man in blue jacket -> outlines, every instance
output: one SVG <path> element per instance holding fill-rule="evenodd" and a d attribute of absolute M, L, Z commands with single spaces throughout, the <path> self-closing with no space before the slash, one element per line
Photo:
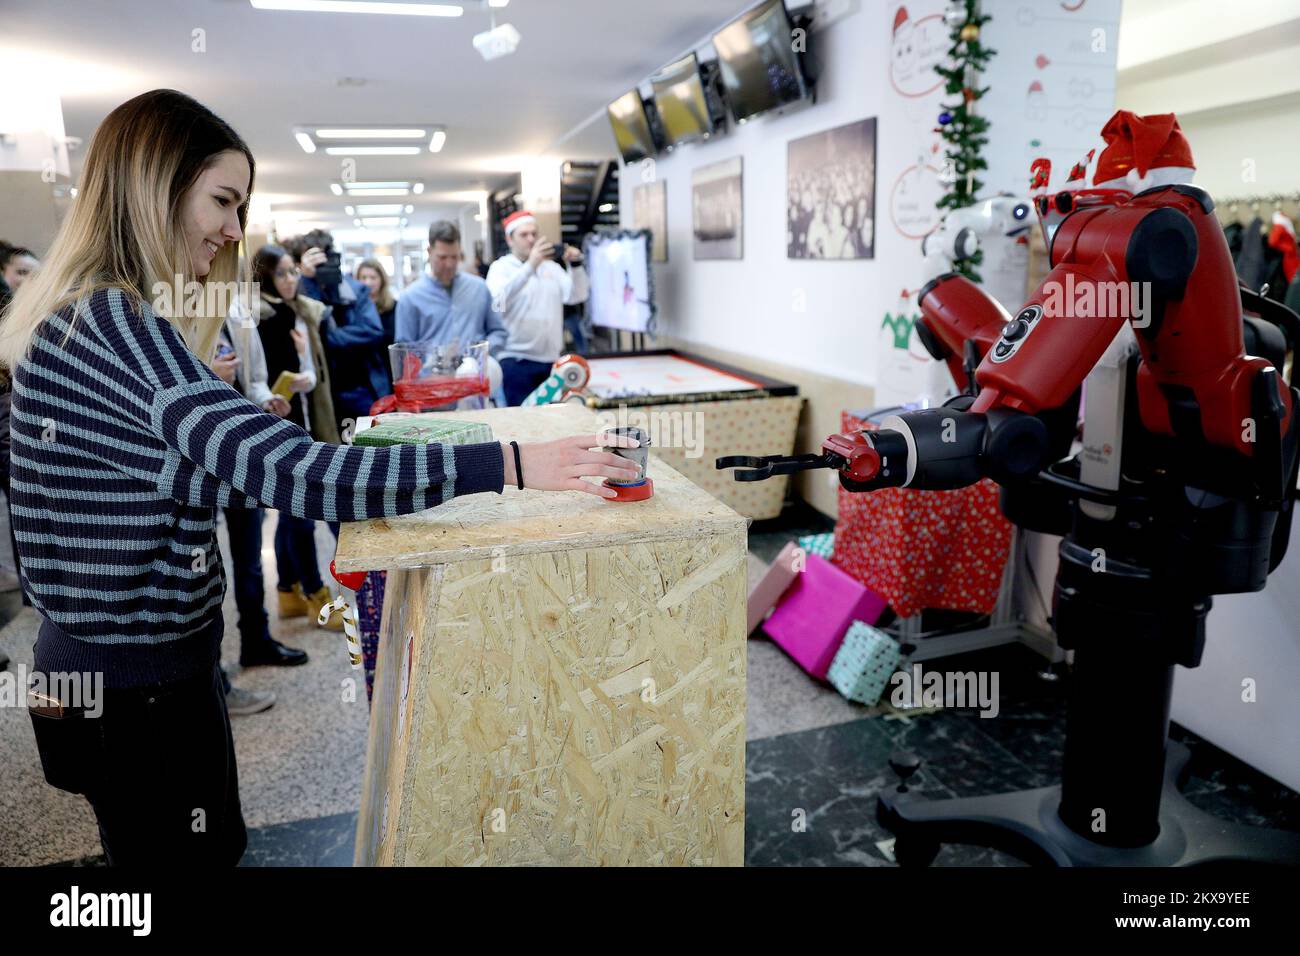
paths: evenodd
<path fill-rule="evenodd" d="M 333 244 L 333 237 L 325 230 L 314 230 L 286 244 L 302 271 L 298 292 L 332 307 L 320 324 L 328 363 L 334 408 L 339 417 L 355 419 L 368 414 L 372 403 L 392 392 L 382 322 L 365 286 L 351 276 L 344 276 L 330 260 Z"/>

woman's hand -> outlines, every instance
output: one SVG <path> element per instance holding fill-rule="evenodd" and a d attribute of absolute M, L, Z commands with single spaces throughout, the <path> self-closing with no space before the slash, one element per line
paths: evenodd
<path fill-rule="evenodd" d="M 263 404 L 263 409 L 282 418 L 287 417 L 291 411 L 291 407 L 287 401 L 277 394 Z"/>
<path fill-rule="evenodd" d="M 572 436 L 549 442 L 518 445 L 525 487 L 551 491 L 578 490 L 608 498 L 616 497 L 616 492 L 591 482 L 582 480 L 582 476 L 635 480 L 639 470 L 634 462 L 611 453 L 594 450 L 600 447 L 639 447 L 639 442 L 623 436 L 597 435 Z M 506 486 L 517 486 L 518 482 L 514 464 L 514 450 L 507 442 L 502 442 Z"/>
<path fill-rule="evenodd" d="M 297 353 L 301 356 L 306 354 L 308 346 L 307 338 L 299 329 L 293 328 L 291 333 Z"/>
<path fill-rule="evenodd" d="M 212 370 L 224 383 L 234 386 L 236 374 L 240 361 L 236 354 L 232 353 L 214 359 L 211 365 Z"/>

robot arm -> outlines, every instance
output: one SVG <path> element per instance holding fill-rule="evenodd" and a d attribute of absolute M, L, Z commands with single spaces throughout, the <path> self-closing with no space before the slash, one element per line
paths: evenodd
<path fill-rule="evenodd" d="M 1210 213 L 1212 202 L 1194 186 L 1169 186 L 1132 197 L 1112 189 L 1059 195 L 1054 201 L 1070 207 L 1051 237 L 1051 272 L 1026 305 L 992 337 L 999 310 L 978 288 L 957 277 L 943 277 L 926 290 L 922 304 L 928 337 L 954 356 L 959 339 L 984 352 L 975 375 L 978 397 L 961 396 L 941 408 L 912 411 L 885 420 L 879 430 L 832 436 L 823 443 L 823 455 L 791 459 L 718 459 L 718 468 L 773 463 L 791 470 L 807 467 L 836 467 L 844 487 L 858 492 L 887 487 L 948 490 L 989 476 L 1003 483 L 1032 476 L 1051 463 L 1060 443 L 1048 426 L 1049 414 L 1069 401 L 1125 322 L 1133 322 L 1142 356 L 1137 385 L 1142 426 L 1151 433 L 1180 439 L 1197 454 L 1225 453 L 1254 473 L 1252 482 L 1266 499 L 1282 497 L 1287 470 L 1280 446 L 1292 429 L 1292 393 L 1267 359 L 1247 356 L 1243 349 L 1241 301 L 1225 238 Z"/>

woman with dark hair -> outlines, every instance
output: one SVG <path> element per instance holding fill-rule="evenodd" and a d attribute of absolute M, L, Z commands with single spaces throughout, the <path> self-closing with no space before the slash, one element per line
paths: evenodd
<path fill-rule="evenodd" d="M 309 431 L 318 440 L 339 444 L 318 327 L 327 307 L 297 292 L 300 274 L 291 255 L 279 245 L 265 245 L 255 254 L 253 262 L 254 278 L 260 289 L 257 331 L 265 358 L 268 383 L 274 384 L 283 375 L 292 376 L 286 418 Z M 278 516 L 274 542 L 278 574 L 277 594 L 280 619 L 305 616 L 314 623 L 322 607 L 335 599 L 322 580 L 315 542 L 315 522 L 281 511 Z M 324 628 L 342 630 L 342 620 L 335 615 Z"/>
<path fill-rule="evenodd" d="M 218 667 L 224 582 L 215 534 L 215 508 L 267 506 L 315 520 L 361 520 L 420 511 L 459 495 L 503 491 L 504 482 L 614 496 L 583 477 L 632 478 L 634 465 L 592 446 L 636 443 L 592 434 L 510 448 L 500 443 L 353 447 L 314 442 L 307 432 L 248 401 L 207 367 L 229 306 L 221 293 L 232 288 L 254 174 L 252 152 L 230 126 L 187 95 L 156 89 L 115 108 L 97 128 L 85 156 L 78 193 L 41 270 L 23 284 L 0 324 L 0 364 L 13 371 L 11 486 L 24 585 L 41 617 L 28 708 L 47 782 L 88 798 L 110 864 L 235 864 L 246 846 L 233 743 Z M 171 289 L 201 282 L 206 293 L 177 306 Z"/>

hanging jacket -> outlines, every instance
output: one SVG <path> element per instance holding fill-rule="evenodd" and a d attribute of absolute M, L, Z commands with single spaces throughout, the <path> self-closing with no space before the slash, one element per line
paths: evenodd
<path fill-rule="evenodd" d="M 1288 283 L 1294 281 L 1297 269 L 1300 265 L 1300 252 L 1298 252 L 1294 225 L 1289 218 L 1280 212 L 1275 212 L 1273 216 L 1273 225 L 1268 237 L 1268 245 L 1281 253 L 1285 277 Z"/>
<path fill-rule="evenodd" d="M 1250 221 L 1243 234 L 1241 252 L 1234 263 L 1239 277 L 1252 291 L 1257 291 L 1266 279 L 1265 246 L 1262 235 L 1263 220 L 1257 216 Z"/>

